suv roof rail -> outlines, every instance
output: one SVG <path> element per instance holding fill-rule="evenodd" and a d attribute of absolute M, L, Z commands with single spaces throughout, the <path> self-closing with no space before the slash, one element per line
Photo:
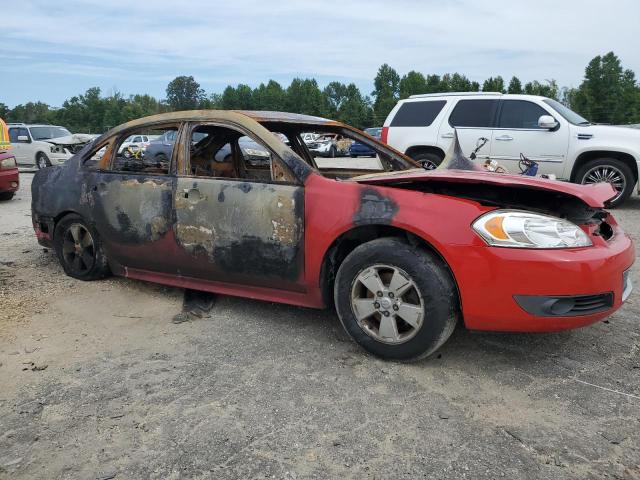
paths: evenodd
<path fill-rule="evenodd" d="M 503 95 L 503 92 L 470 92 L 444 92 L 440 93 L 418 94 L 409 96 L 409 98 L 441 97 L 442 96 L 477 96 L 494 95 L 492 96 L 499 95 Z"/>
<path fill-rule="evenodd" d="M 11 122 L 7 123 L 7 125 L 25 125 L 25 123 L 23 122 Z"/>

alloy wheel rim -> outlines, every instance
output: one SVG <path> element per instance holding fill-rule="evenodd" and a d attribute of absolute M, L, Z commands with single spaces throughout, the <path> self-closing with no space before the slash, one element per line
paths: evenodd
<path fill-rule="evenodd" d="M 614 200 L 620 198 L 626 187 L 626 180 L 623 173 L 616 167 L 612 165 L 599 165 L 588 170 L 583 177 L 582 184 L 592 184 L 604 182 L 611 184 L 615 188 L 618 193 Z"/>
<path fill-rule="evenodd" d="M 422 163 L 423 168 L 427 170 L 433 170 L 437 168 L 437 166 L 433 161 L 427 160 L 423 160 Z"/>
<path fill-rule="evenodd" d="M 47 164 L 46 165 L 46 161 L 44 157 L 40 156 L 38 159 L 38 165 L 40 169 L 46 168 Z"/>
<path fill-rule="evenodd" d="M 65 262 L 75 273 L 82 274 L 88 272 L 93 266 L 95 262 L 95 248 L 93 239 L 90 232 L 82 224 L 74 223 L 66 231 L 63 238 L 62 251 Z"/>
<path fill-rule="evenodd" d="M 424 300 L 416 284 L 405 271 L 393 266 L 382 264 L 377 264 L 361 271 L 354 280 L 351 291 L 351 303 L 352 311 L 360 328 L 369 336 L 382 343 L 395 345 L 405 343 L 414 337 L 424 325 Z"/>

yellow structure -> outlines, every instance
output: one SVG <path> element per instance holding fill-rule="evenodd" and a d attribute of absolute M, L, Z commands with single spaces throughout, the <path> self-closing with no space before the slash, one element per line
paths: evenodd
<path fill-rule="evenodd" d="M 0 150 L 7 150 L 12 148 L 9 137 L 8 129 L 6 124 L 0 117 Z"/>

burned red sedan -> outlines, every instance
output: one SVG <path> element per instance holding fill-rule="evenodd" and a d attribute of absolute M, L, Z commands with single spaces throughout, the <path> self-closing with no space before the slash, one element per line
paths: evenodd
<path fill-rule="evenodd" d="M 113 274 L 180 287 L 316 308 L 334 306 L 348 334 L 368 351 L 386 358 L 413 359 L 431 354 L 447 340 L 460 318 L 468 329 L 519 332 L 548 332 L 588 325 L 607 316 L 619 308 L 632 289 L 628 273 L 635 257 L 633 243 L 603 206 L 616 192 L 607 184 L 584 186 L 528 177 L 456 170 L 424 171 L 409 158 L 351 127 L 322 118 L 277 112 L 189 111 L 158 115 L 126 123 L 102 135 L 61 166 L 38 171 L 32 183 L 32 212 L 35 231 L 40 244 L 54 248 L 66 273 L 78 279 L 91 280 Z M 301 134 L 337 134 L 370 147 L 377 155 L 375 159 L 322 159 L 311 156 Z M 133 134 L 149 135 L 151 147 L 127 158 L 119 155 L 120 144 Z"/>

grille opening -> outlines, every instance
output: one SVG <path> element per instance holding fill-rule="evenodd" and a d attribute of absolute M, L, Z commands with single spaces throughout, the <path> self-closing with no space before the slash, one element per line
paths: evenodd
<path fill-rule="evenodd" d="M 600 236 L 606 241 L 607 241 L 612 238 L 614 233 L 611 225 L 604 221 L 602 221 L 599 226 L 597 230 L 593 233 L 596 235 Z"/>

